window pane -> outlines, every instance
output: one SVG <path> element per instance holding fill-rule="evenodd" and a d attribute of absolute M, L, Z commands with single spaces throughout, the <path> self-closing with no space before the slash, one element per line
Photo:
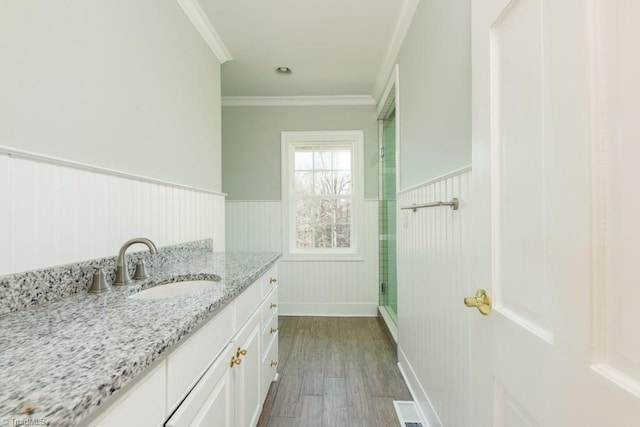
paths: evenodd
<path fill-rule="evenodd" d="M 320 200 L 319 205 L 319 211 L 316 220 L 317 223 L 330 224 L 335 222 L 335 211 L 337 207 L 337 200 L 333 199 Z"/>
<path fill-rule="evenodd" d="M 314 193 L 317 195 L 331 195 L 335 194 L 333 176 L 332 172 L 315 172 L 314 177 Z"/>
<path fill-rule="evenodd" d="M 293 148 L 294 163 L 292 172 L 293 185 L 292 192 L 294 214 L 292 230 L 295 235 L 295 246 L 300 250 L 338 249 L 352 248 L 353 213 L 354 205 L 353 197 L 352 168 L 355 155 L 352 151 L 352 146 L 319 142 L 314 145 L 298 145 Z"/>
<path fill-rule="evenodd" d="M 314 234 L 314 229 L 311 224 L 302 224 L 296 226 L 296 247 L 301 248 L 313 248 L 314 237 L 313 232 Z"/>
<path fill-rule="evenodd" d="M 337 205 L 335 213 L 335 223 L 352 223 L 351 214 L 351 200 L 341 199 L 337 201 Z"/>
<path fill-rule="evenodd" d="M 335 226 L 336 242 L 336 247 L 341 248 L 347 248 L 351 247 L 350 243 L 351 243 L 351 224 L 338 224 Z"/>
<path fill-rule="evenodd" d="M 344 195 L 351 194 L 351 173 L 347 172 L 335 172 L 333 178 L 335 190 L 333 194 Z"/>
<path fill-rule="evenodd" d="M 295 172 L 294 177 L 294 186 L 296 194 L 302 194 L 306 195 L 313 194 L 314 187 L 313 182 L 313 172 Z"/>
<path fill-rule="evenodd" d="M 334 164 L 333 169 L 338 170 L 351 171 L 351 151 L 347 149 L 342 150 L 335 150 L 333 153 L 333 158 Z"/>
<path fill-rule="evenodd" d="M 316 235 L 315 238 L 315 248 L 329 248 L 333 247 L 333 233 L 332 235 L 333 228 L 333 224 L 317 224 L 315 228 Z"/>
<path fill-rule="evenodd" d="M 296 201 L 296 225 L 303 224 L 308 224 L 316 221 L 319 209 L 319 201 L 313 199 L 305 198 L 298 198 Z"/>
<path fill-rule="evenodd" d="M 351 174 L 340 172 L 335 173 L 329 172 L 315 172 L 314 177 L 314 193 L 317 195 L 347 195 L 351 194 Z"/>
<path fill-rule="evenodd" d="M 313 170 L 313 151 L 310 149 L 301 148 L 297 148 L 294 154 L 295 160 L 295 170 Z"/>
<path fill-rule="evenodd" d="M 314 151 L 314 168 L 317 170 L 331 170 L 332 166 L 331 158 L 332 159 L 331 151 L 325 150 L 321 151 Z"/>

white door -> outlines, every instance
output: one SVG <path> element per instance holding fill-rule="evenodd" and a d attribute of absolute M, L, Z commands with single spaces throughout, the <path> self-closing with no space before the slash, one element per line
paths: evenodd
<path fill-rule="evenodd" d="M 476 0 L 472 2 L 473 103 L 474 285 L 487 290 L 494 306 L 491 315 L 472 314 L 472 427 L 499 426 L 508 427 L 531 426 L 551 427 L 636 426 L 640 424 L 640 309 L 640 281 L 637 267 L 640 242 L 640 166 L 640 60 L 640 2 L 633 0 Z"/>

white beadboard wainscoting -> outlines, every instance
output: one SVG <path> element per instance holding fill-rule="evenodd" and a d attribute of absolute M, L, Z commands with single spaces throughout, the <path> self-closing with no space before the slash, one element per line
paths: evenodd
<path fill-rule="evenodd" d="M 116 256 L 121 245 L 128 239 L 139 236 L 150 238 L 158 247 L 213 237 L 214 250 L 224 250 L 224 194 L 160 181 L 41 155 L 0 147 L 0 266 L 0 275 L 4 275 L 109 256 Z"/>
<path fill-rule="evenodd" d="M 465 307 L 462 299 L 475 293 L 472 289 L 469 276 L 470 224 L 470 188 L 471 168 L 469 167 L 398 193 L 398 207 L 437 201 L 449 201 L 454 197 L 460 198 L 460 208 L 454 211 L 448 207 L 436 207 L 399 211 L 397 228 L 398 266 L 398 304 L 399 342 L 398 349 L 399 365 L 418 405 L 430 427 L 443 426 L 455 427 L 472 425 L 469 415 L 470 394 L 469 373 L 469 315 L 479 315 Z"/>
<path fill-rule="evenodd" d="M 279 269 L 280 281 L 280 315 L 344 316 L 375 316 L 378 303 L 378 200 L 366 200 L 364 204 L 363 251 L 363 261 L 282 261 Z M 226 228 L 226 246 L 228 251 L 282 251 L 282 210 L 281 201 L 252 201 L 226 200 Z"/>

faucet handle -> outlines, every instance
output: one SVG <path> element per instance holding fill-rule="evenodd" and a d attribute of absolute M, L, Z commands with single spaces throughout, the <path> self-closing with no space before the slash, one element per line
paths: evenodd
<path fill-rule="evenodd" d="M 149 277 L 147 273 L 146 274 L 146 270 L 144 262 L 142 258 L 139 258 L 137 262 L 136 267 L 133 278 L 133 280 L 140 280 L 145 279 Z"/>
<path fill-rule="evenodd" d="M 88 290 L 89 293 L 101 293 L 106 291 L 110 289 L 108 284 L 106 280 L 103 268 L 98 266 L 94 266 L 94 271 L 90 288 Z"/>

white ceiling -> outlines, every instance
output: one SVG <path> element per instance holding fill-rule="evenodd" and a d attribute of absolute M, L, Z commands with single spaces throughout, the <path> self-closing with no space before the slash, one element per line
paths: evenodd
<path fill-rule="evenodd" d="M 397 27 L 408 26 L 406 0 L 199 0 L 200 5 L 233 58 L 222 65 L 222 95 L 226 97 L 245 96 L 307 96 L 374 95 L 390 70 L 398 47 L 406 31 Z M 276 66 L 291 67 L 291 75 L 281 75 L 274 72 Z"/>

